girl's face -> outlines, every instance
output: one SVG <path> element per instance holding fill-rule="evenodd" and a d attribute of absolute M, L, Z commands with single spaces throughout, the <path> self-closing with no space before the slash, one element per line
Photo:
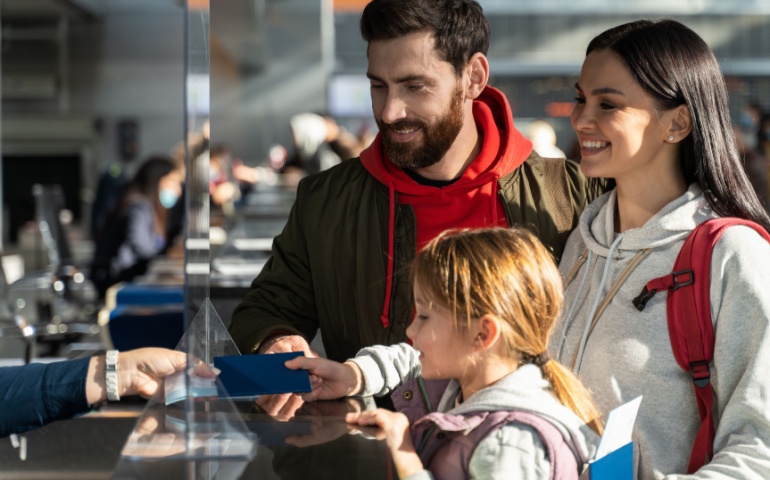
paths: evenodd
<path fill-rule="evenodd" d="M 416 312 L 415 317 L 407 329 L 406 333 L 414 348 L 420 352 L 420 359 L 422 366 L 422 376 L 426 379 L 443 379 L 450 378 L 461 379 L 468 370 L 470 353 L 472 353 L 471 340 L 456 329 L 453 323 L 452 313 L 447 309 L 432 302 L 427 297 L 417 281 L 414 286 Z"/>
<path fill-rule="evenodd" d="M 596 50 L 586 56 L 576 88 L 577 93 L 576 104 L 571 116 L 571 121 L 581 146 L 581 169 L 586 176 L 612 178 L 618 181 L 631 180 L 649 181 L 651 177 L 671 171 L 672 165 L 676 165 L 676 152 L 668 140 L 672 111 L 658 111 L 652 97 L 635 80 L 622 59 L 612 50 Z"/>

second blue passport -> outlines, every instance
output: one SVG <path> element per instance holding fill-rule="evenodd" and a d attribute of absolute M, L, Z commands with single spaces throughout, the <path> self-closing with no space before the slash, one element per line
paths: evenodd
<path fill-rule="evenodd" d="M 291 370 L 285 367 L 284 363 L 292 358 L 303 356 L 303 352 L 291 352 L 287 353 L 228 356 L 214 357 L 214 366 L 220 370 L 219 379 L 226 392 L 220 392 L 220 395 L 227 395 L 233 397 L 249 397 L 268 394 L 311 392 L 311 386 L 308 372 L 304 370 Z"/>

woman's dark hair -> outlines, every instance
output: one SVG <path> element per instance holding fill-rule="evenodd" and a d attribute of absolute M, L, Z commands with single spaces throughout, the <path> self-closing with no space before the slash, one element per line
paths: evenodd
<path fill-rule="evenodd" d="M 683 105 L 687 105 L 692 121 L 692 132 L 681 142 L 680 165 L 687 184 L 695 182 L 701 187 L 709 204 L 718 215 L 739 217 L 755 221 L 770 232 L 770 218 L 762 206 L 744 171 L 743 162 L 734 141 L 724 78 L 715 56 L 703 39 L 690 29 L 678 22 L 668 19 L 655 21 L 645 20 L 635 21 L 612 28 L 595 37 L 587 46 L 586 56 L 595 50 L 609 49 L 621 57 L 640 86 L 655 99 L 660 109 L 667 110 Z"/>
<path fill-rule="evenodd" d="M 489 25 L 480 5 L 475 0 L 372 0 L 364 9 L 360 22 L 361 35 L 368 44 L 373 41 L 399 38 L 412 33 L 427 31 L 434 33 L 436 50 L 442 58 L 453 66 L 457 76 L 461 75 L 471 56 L 478 52 L 486 55 L 489 47 L 490 37 Z"/>

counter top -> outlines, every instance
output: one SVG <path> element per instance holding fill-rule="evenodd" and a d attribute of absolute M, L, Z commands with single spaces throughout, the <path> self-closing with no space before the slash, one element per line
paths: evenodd
<path fill-rule="evenodd" d="M 396 478 L 384 441 L 374 439 L 371 431 L 365 433 L 345 424 L 344 412 L 361 408 L 353 398 L 337 401 L 306 403 L 291 415 L 269 415 L 263 412 L 251 401 L 234 402 L 239 414 L 256 441 L 253 458 L 249 459 L 201 459 L 193 460 L 173 455 L 139 458 L 120 455 L 130 435 L 137 436 L 136 423 L 147 418 L 147 410 L 142 410 L 143 405 L 111 406 L 109 410 L 95 412 L 70 420 L 56 422 L 24 435 L 18 447 L 14 447 L 10 438 L 0 439 L 0 478 L 30 478 L 51 480 L 128 479 L 183 479 L 218 480 L 248 478 L 292 480 L 359 479 L 375 480 Z M 168 438 L 169 424 L 165 421 L 164 432 L 158 438 Z M 182 451 L 184 443 L 175 441 Z"/>

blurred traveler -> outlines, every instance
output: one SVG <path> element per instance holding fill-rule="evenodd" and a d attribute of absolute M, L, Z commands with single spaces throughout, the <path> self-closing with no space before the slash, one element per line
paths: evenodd
<path fill-rule="evenodd" d="M 184 181 L 184 168 L 169 157 L 159 156 L 146 160 L 140 167 L 133 178 L 126 186 L 115 208 L 108 217 L 99 236 L 90 270 L 90 277 L 102 298 L 109 286 L 122 281 L 128 281 L 147 272 L 149 262 L 157 255 L 164 251 L 167 245 L 167 219 L 169 210 L 176 205 L 182 193 L 182 185 Z"/>
<path fill-rule="evenodd" d="M 556 158 L 565 158 L 565 153 L 556 145 L 557 141 L 556 133 L 554 129 L 548 122 L 541 120 L 537 120 L 530 123 L 527 128 L 525 134 L 531 142 L 532 140 L 533 148 L 541 157 Z"/>
<path fill-rule="evenodd" d="M 113 163 L 101 174 L 98 182 L 91 213 L 91 238 L 96 242 L 107 217 L 114 207 L 121 193 L 127 182 L 124 163 Z"/>
<path fill-rule="evenodd" d="M 753 148 L 751 144 L 746 144 L 746 136 L 739 127 L 734 126 L 734 136 L 736 145 L 738 152 L 742 158 L 746 174 L 760 201 L 767 211 L 770 204 L 768 194 L 769 169 L 770 165 L 767 158 L 761 153 L 759 149 Z"/>
<path fill-rule="evenodd" d="M 301 113 L 291 117 L 289 125 L 295 153 L 286 161 L 286 168 L 299 168 L 307 174 L 312 174 L 330 168 L 344 160 L 357 157 L 362 149 L 360 140 L 337 123 L 333 118 L 313 113 Z"/>

